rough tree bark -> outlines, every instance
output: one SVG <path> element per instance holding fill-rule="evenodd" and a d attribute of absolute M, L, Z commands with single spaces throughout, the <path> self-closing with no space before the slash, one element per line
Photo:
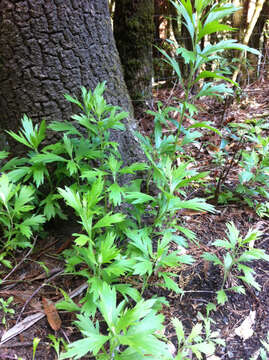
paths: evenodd
<path fill-rule="evenodd" d="M 253 14 L 249 23 L 245 31 L 244 36 L 242 42 L 244 45 L 248 45 L 250 37 L 252 33 L 256 23 L 258 19 L 264 4 L 265 0 L 257 0 L 254 9 Z M 242 51 L 239 57 L 239 63 L 236 69 L 233 74 L 232 80 L 235 81 L 236 81 L 241 68 L 241 64 L 244 56 L 244 54 Z"/>
<path fill-rule="evenodd" d="M 144 99 L 152 99 L 152 83 L 153 71 L 152 48 L 154 37 L 154 0 L 116 0 L 115 4 L 114 23 L 114 33 L 121 60 L 124 70 L 124 76 L 130 95 L 133 100 Z"/>
<path fill-rule="evenodd" d="M 269 76 L 269 70 L 268 72 L 269 66 L 268 67 L 269 56 L 268 47 L 269 43 L 268 38 L 269 4 L 269 0 L 264 3 L 262 10 L 249 40 L 249 46 L 253 47 L 260 50 L 262 54 L 261 62 L 259 70 L 255 72 L 255 75 L 261 77 L 261 79 L 265 78 Z M 257 64 L 258 58 L 252 54 L 247 54 L 252 66 L 253 65 L 257 70 L 258 62 Z M 267 26 L 267 31 L 265 30 Z"/>
<path fill-rule="evenodd" d="M 107 0 L 25 0 L 21 1 L 5 0 L 0 0 L 0 107 L 1 113 L 0 128 L 5 129 L 16 129 L 24 112 L 37 123 L 43 118 L 50 120 L 69 119 L 72 111 L 71 105 L 62 96 L 67 93 L 79 96 L 81 86 L 94 89 L 98 82 L 107 81 L 106 99 L 109 103 L 120 106 L 125 110 L 129 111 L 130 115 L 126 122 L 127 130 L 122 134 L 113 133 L 113 139 L 119 141 L 120 149 L 126 163 L 143 156 L 134 135 L 135 125 L 133 118 L 133 109 L 123 77 L 120 61 L 113 36 Z"/>
<path fill-rule="evenodd" d="M 263 5 L 263 7 L 260 14 L 250 38 L 249 42 L 249 46 L 259 49 L 260 43 L 260 38 L 261 38 L 265 23 L 269 20 L 269 0 L 267 0 Z"/>

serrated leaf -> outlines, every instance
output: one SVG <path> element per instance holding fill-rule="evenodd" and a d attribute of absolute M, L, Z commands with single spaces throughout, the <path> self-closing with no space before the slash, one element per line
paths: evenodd
<path fill-rule="evenodd" d="M 69 122 L 65 121 L 55 121 L 48 125 L 48 127 L 50 130 L 61 132 L 59 131 L 65 132 L 66 135 L 76 135 L 81 136 L 80 132 Z"/>
<path fill-rule="evenodd" d="M 208 35 L 216 32 L 225 31 L 232 31 L 236 29 L 228 25 L 222 24 L 221 24 L 216 20 L 214 20 L 209 23 L 205 24 L 199 33 L 198 38 L 197 40 L 199 41 L 206 35 Z"/>
<path fill-rule="evenodd" d="M 70 102 L 75 104 L 81 108 L 83 111 L 83 107 L 80 101 L 76 98 L 75 98 L 68 94 L 64 94 L 65 99 Z"/>
<path fill-rule="evenodd" d="M 102 287 L 99 291 L 100 300 L 98 304 L 98 307 L 101 313 L 109 327 L 114 326 L 115 326 L 116 321 L 118 314 L 117 315 L 116 296 L 116 292 L 115 288 L 111 288 L 108 284 L 104 283 Z"/>
<path fill-rule="evenodd" d="M 64 158 L 56 154 L 50 153 L 45 153 L 43 154 L 37 154 L 31 157 L 31 163 L 35 164 L 36 163 L 43 163 L 60 162 L 64 162 L 68 161 Z"/>
<path fill-rule="evenodd" d="M 137 289 L 128 284 L 116 284 L 114 285 L 116 289 L 119 293 L 121 293 L 126 299 L 126 295 L 127 295 L 137 303 L 138 302 L 141 300 L 141 295 Z"/>
<path fill-rule="evenodd" d="M 185 335 L 183 327 L 182 322 L 177 319 L 178 318 L 173 318 L 172 321 L 172 323 L 175 328 L 178 341 L 178 346 L 180 346 L 182 342 L 186 341 L 185 340 Z"/>
<path fill-rule="evenodd" d="M 121 260 L 116 260 L 111 264 L 106 267 L 103 271 L 109 275 L 109 276 L 113 275 L 117 277 L 122 276 L 127 272 L 131 270 L 131 265 L 134 263 L 130 260 L 124 259 L 119 259 Z"/>
<path fill-rule="evenodd" d="M 68 349 L 66 353 L 61 353 L 60 358 L 60 360 L 65 359 L 71 359 L 69 358 L 79 359 L 90 352 L 91 353 L 95 356 L 96 355 L 97 355 L 100 350 L 105 343 L 109 340 L 109 336 L 105 336 L 98 333 L 87 331 L 87 333 L 85 333 L 89 336 L 84 339 L 78 340 L 68 345 Z"/>
<path fill-rule="evenodd" d="M 132 204 L 139 204 L 146 203 L 150 201 L 155 201 L 155 200 L 152 196 L 139 192 L 126 192 L 126 197 L 125 195 L 126 200 L 130 202 Z"/>
<path fill-rule="evenodd" d="M 199 198 L 195 198 L 191 200 L 181 200 L 177 198 L 174 198 L 170 200 L 169 205 L 169 210 L 191 209 L 193 210 L 202 211 L 208 211 L 213 213 L 216 212 L 214 206 L 205 202 L 204 199 Z"/>
<path fill-rule="evenodd" d="M 200 342 L 202 343 L 197 343 L 191 346 L 191 350 L 196 354 L 197 351 L 204 354 L 209 355 L 207 356 L 214 354 L 215 352 L 215 346 L 213 342 Z"/>
<path fill-rule="evenodd" d="M 130 326 L 136 324 L 139 320 L 143 318 L 151 312 L 152 312 L 152 307 L 155 301 L 156 300 L 141 300 L 132 308 L 130 308 L 126 310 L 119 320 L 118 325 L 119 329 L 124 330 L 125 330 Z"/>
<path fill-rule="evenodd" d="M 192 342 L 196 337 L 202 333 L 203 326 L 202 323 L 198 323 L 194 325 L 189 336 L 188 337 L 188 342 L 191 343 L 192 343 Z"/>
<path fill-rule="evenodd" d="M 72 207 L 79 212 L 81 211 L 82 207 L 82 205 L 79 193 L 78 192 L 74 192 L 71 188 L 67 187 L 64 188 L 66 189 L 58 188 L 58 190 L 59 192 L 64 199 L 68 205 Z"/>
<path fill-rule="evenodd" d="M 133 274 L 136 275 L 144 275 L 146 274 L 151 275 L 152 273 L 152 267 L 153 265 L 151 261 L 141 257 L 137 257 L 136 259 L 137 261 L 133 266 Z"/>
<path fill-rule="evenodd" d="M 168 356 L 169 354 L 167 345 L 159 340 L 153 335 L 155 331 L 162 329 L 163 315 L 157 315 L 152 311 L 143 319 L 139 321 L 135 324 L 129 328 L 125 336 L 121 336 L 120 340 L 123 345 L 128 345 L 135 349 L 141 353 L 146 354 L 158 355 L 159 356 L 164 355 Z"/>
<path fill-rule="evenodd" d="M 22 224 L 29 226 L 34 226 L 45 223 L 46 222 L 46 218 L 42 215 L 33 215 L 30 217 L 25 219 Z"/>
<path fill-rule="evenodd" d="M 73 312 L 77 311 L 79 312 L 81 311 L 81 307 L 79 307 L 71 298 L 68 300 L 63 300 L 55 304 L 56 308 L 56 309 L 60 310 L 64 310 L 69 312 Z"/>
<path fill-rule="evenodd" d="M 75 240 L 75 244 L 78 246 L 83 246 L 87 244 L 90 240 L 89 236 L 88 236 L 84 234 L 78 234 L 78 236 Z"/>
<path fill-rule="evenodd" d="M 124 192 L 122 187 L 120 187 L 116 182 L 109 187 L 107 191 L 108 191 L 109 195 L 109 201 L 115 206 L 117 206 L 121 204 L 122 196 Z"/>
<path fill-rule="evenodd" d="M 245 171 L 240 172 L 238 176 L 240 183 L 243 184 L 251 180 L 254 176 L 254 174 L 250 171 L 245 170 Z"/>
<path fill-rule="evenodd" d="M 37 188 L 42 184 L 44 183 L 44 175 L 48 173 L 47 169 L 46 169 L 45 165 L 41 164 L 34 164 L 31 169 L 33 177 L 35 183 Z"/>
<path fill-rule="evenodd" d="M 230 271 L 231 267 L 233 263 L 233 259 L 230 253 L 227 253 L 224 257 L 224 268 L 226 271 Z"/>
<path fill-rule="evenodd" d="M 24 176 L 28 175 L 31 171 L 30 167 L 26 166 L 24 166 L 10 171 L 8 174 L 8 178 L 13 182 L 17 182 L 23 178 Z"/>
<path fill-rule="evenodd" d="M 122 169 L 120 171 L 121 174 L 135 174 L 136 171 L 143 171 L 147 169 L 148 169 L 148 165 L 144 163 L 140 163 L 136 162 L 137 163 L 134 163 L 129 166 L 125 167 Z"/>
<path fill-rule="evenodd" d="M 108 213 L 96 223 L 93 227 L 93 229 L 95 229 L 103 227 L 109 227 L 116 223 L 123 222 L 126 216 L 124 214 L 118 213 L 111 215 L 111 213 Z"/>
<path fill-rule="evenodd" d="M 217 292 L 217 300 L 218 304 L 219 304 L 223 305 L 228 299 L 226 294 L 224 290 L 220 290 L 218 291 Z"/>
<path fill-rule="evenodd" d="M 75 161 L 73 160 L 69 160 L 68 159 L 67 164 L 66 166 L 69 172 L 70 176 L 72 176 L 74 174 L 78 173 L 78 167 Z"/>
<path fill-rule="evenodd" d="M 195 53 L 194 52 L 181 47 L 176 50 L 176 53 L 181 55 L 184 59 L 185 64 L 189 64 L 190 62 L 194 63 L 196 59 Z"/>
<path fill-rule="evenodd" d="M 245 294 L 246 292 L 245 293 L 245 289 L 244 287 L 240 285 L 241 286 L 235 286 L 230 288 L 231 291 L 234 291 L 240 294 Z"/>
<path fill-rule="evenodd" d="M 219 240 L 214 241 L 213 244 L 215 246 L 222 247 L 228 250 L 231 249 L 233 249 L 234 248 L 233 243 L 232 245 L 229 241 L 225 240 L 217 239 Z"/>
<path fill-rule="evenodd" d="M 28 211 L 34 207 L 31 206 L 26 206 L 25 208 L 25 205 L 33 200 L 33 196 L 35 191 L 32 187 L 28 186 L 22 186 L 20 191 L 18 195 L 16 196 L 14 206 L 14 210 L 16 213 L 19 212 L 23 212 Z"/>
<path fill-rule="evenodd" d="M 185 292 L 183 290 L 179 288 L 178 284 L 166 274 L 162 272 L 157 273 L 162 276 L 166 288 L 173 291 L 177 294 L 181 293 L 181 294 Z"/>

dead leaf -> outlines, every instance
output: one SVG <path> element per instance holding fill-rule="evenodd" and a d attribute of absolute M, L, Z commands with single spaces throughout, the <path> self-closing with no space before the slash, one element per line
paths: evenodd
<path fill-rule="evenodd" d="M 47 318 L 49 324 L 53 330 L 58 331 L 61 327 L 61 320 L 57 310 L 53 302 L 43 297 L 42 300 L 43 305 L 45 314 L 46 314 Z"/>
<path fill-rule="evenodd" d="M 45 316 L 44 312 L 39 312 L 35 314 L 28 316 L 10 329 L 4 332 L 1 338 L 0 347 L 5 343 L 29 328 L 34 325 L 34 324 Z M 73 298 L 77 296 L 83 292 L 84 290 L 88 288 L 88 284 L 89 283 L 85 282 L 77 288 L 70 292 L 69 295 L 70 298 Z M 62 298 L 57 302 L 60 302 L 64 299 Z"/>
<path fill-rule="evenodd" d="M 254 324 L 256 315 L 256 311 L 250 311 L 250 312 L 246 319 L 242 322 L 240 326 L 235 329 L 234 333 L 243 339 L 243 340 L 247 340 L 248 339 L 252 336 L 254 331 L 253 332 L 252 325 Z"/>

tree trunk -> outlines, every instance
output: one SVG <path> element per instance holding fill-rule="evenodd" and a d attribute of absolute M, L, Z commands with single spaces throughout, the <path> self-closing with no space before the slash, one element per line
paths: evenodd
<path fill-rule="evenodd" d="M 264 4 L 261 12 L 253 31 L 250 38 L 249 42 L 249 46 L 253 47 L 254 48 L 259 49 L 260 45 L 260 39 L 262 35 L 263 29 L 264 31 L 264 26 L 267 20 L 269 20 L 269 0 L 267 0 Z"/>
<path fill-rule="evenodd" d="M 117 45 L 124 71 L 125 80 L 132 100 L 148 99 L 152 99 L 152 85 L 153 71 L 152 48 L 154 37 L 154 0 L 116 0 L 114 19 L 114 33 Z"/>
<path fill-rule="evenodd" d="M 266 73 L 262 67 L 264 65 L 268 62 L 268 54 L 266 54 L 266 43 L 268 47 L 268 40 L 266 36 L 266 28 L 265 24 L 268 23 L 269 17 L 269 0 L 267 0 L 264 4 L 261 12 L 257 22 L 251 35 L 249 42 L 249 46 L 260 50 L 262 54 L 262 58 L 258 59 L 255 55 L 249 53 L 248 58 L 252 66 L 254 66 L 255 70 L 257 69 L 255 75 L 263 77 Z M 258 64 L 258 60 L 262 60 L 260 64 Z"/>
<path fill-rule="evenodd" d="M 244 35 L 242 43 L 245 45 L 248 45 L 250 37 L 252 33 L 256 23 L 258 19 L 264 4 L 265 0 L 257 0 L 255 8 L 250 21 Z M 240 71 L 241 65 L 242 59 L 243 61 L 244 54 L 242 51 L 239 58 L 240 60 L 237 69 L 235 70 L 233 75 L 232 80 L 235 81 L 237 80 L 237 77 Z"/>
<path fill-rule="evenodd" d="M 133 109 L 123 77 L 120 61 L 113 36 L 107 0 L 27 0 L 21 1 L 1 0 L 0 5 L 0 91 L 1 129 L 17 129 L 21 117 L 25 113 L 37 123 L 43 118 L 50 120 L 56 120 L 69 119 L 72 111 L 77 111 L 62 97 L 66 92 L 80 97 L 80 86 L 93 89 L 100 82 L 107 80 L 106 98 L 108 102 L 114 105 L 118 105 L 129 112 L 130 116 L 126 121 L 127 132 L 112 134 L 113 140 L 118 141 L 125 162 L 131 162 L 143 155 L 133 133 L 136 128 L 133 118 Z"/>
<path fill-rule="evenodd" d="M 248 5 L 250 0 L 233 0 L 233 5 L 239 8 L 239 10 L 234 13 L 232 17 L 232 23 L 233 27 L 237 28 L 237 31 L 233 32 L 233 37 L 237 38 L 238 42 L 242 42 L 244 34 L 244 31 L 247 24 L 247 13 Z M 237 54 L 239 54 L 238 51 Z"/>

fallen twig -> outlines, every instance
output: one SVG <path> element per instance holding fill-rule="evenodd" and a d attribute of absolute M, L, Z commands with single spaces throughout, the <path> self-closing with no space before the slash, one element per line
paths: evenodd
<path fill-rule="evenodd" d="M 10 340 L 24 331 L 29 328 L 46 315 L 42 312 L 39 312 L 37 313 L 29 316 L 24 319 L 20 322 L 4 333 L 1 339 L 0 346 L 1 347 L 2 347 L 4 343 Z M 69 297 L 72 298 L 78 295 L 84 291 L 88 287 L 88 283 L 86 282 L 71 292 L 69 293 Z M 63 300 L 63 298 L 56 302 L 58 303 Z"/>

